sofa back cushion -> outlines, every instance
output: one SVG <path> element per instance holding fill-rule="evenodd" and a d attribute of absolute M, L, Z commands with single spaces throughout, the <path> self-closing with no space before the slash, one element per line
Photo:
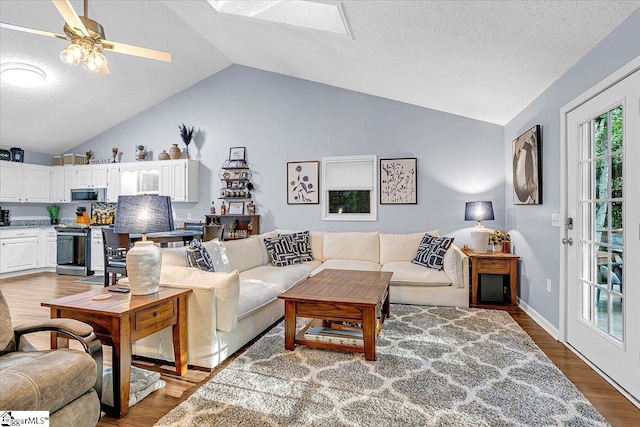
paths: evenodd
<path fill-rule="evenodd" d="M 330 259 L 340 259 L 370 261 L 379 264 L 380 258 L 379 232 L 345 232 L 343 233 L 329 232 L 324 233 L 323 248 L 323 261 Z"/>
<path fill-rule="evenodd" d="M 323 241 L 325 232 L 321 231 L 310 231 L 310 238 L 311 252 L 314 260 L 319 261 L 323 261 Z M 300 232 L 302 230 L 277 229 L 276 232 L 281 235 L 286 234 L 291 234 Z"/>
<path fill-rule="evenodd" d="M 263 256 L 262 251 L 263 241 L 254 236 L 244 239 L 242 239 L 222 242 L 221 245 L 224 246 L 227 258 L 228 258 L 231 270 L 245 271 L 255 267 L 263 265 Z"/>
<path fill-rule="evenodd" d="M 389 262 L 411 261 L 415 256 L 421 241 L 426 233 L 436 237 L 440 236 L 439 230 L 433 230 L 431 231 L 418 233 L 396 234 L 380 233 L 380 264 L 384 265 Z"/>
<path fill-rule="evenodd" d="M 161 252 L 162 256 L 161 263 L 162 266 L 178 266 L 183 267 L 187 266 L 186 257 L 186 252 L 187 246 L 180 246 L 182 247 L 168 248 L 161 248 Z"/>
<path fill-rule="evenodd" d="M 270 264 L 270 258 L 265 244 L 264 243 L 264 239 L 271 238 L 278 236 L 278 233 L 275 231 L 271 231 L 269 232 L 260 234 L 255 236 L 260 242 L 261 249 L 263 261 L 262 260 L 262 265 L 265 265 Z"/>

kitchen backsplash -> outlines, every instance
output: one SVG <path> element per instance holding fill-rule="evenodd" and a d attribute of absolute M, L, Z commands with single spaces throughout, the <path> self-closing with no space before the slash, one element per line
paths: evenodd
<path fill-rule="evenodd" d="M 110 225 L 115 223 L 116 203 L 109 203 L 95 202 L 91 204 L 91 225 Z"/>

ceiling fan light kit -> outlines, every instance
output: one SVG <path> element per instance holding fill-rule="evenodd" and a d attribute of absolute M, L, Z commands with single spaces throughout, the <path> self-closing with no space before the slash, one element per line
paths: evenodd
<path fill-rule="evenodd" d="M 59 34 L 47 31 L 34 29 L 17 25 L 1 22 L 0 27 L 40 35 L 44 35 L 72 42 L 60 54 L 60 60 L 69 65 L 76 66 L 82 63 L 84 69 L 93 73 L 110 74 L 104 53 L 105 49 L 120 53 L 167 62 L 171 62 L 171 57 L 169 53 L 111 41 L 105 39 L 105 33 L 102 25 L 88 17 L 88 0 L 84 0 L 84 16 L 79 16 L 73 8 L 69 0 L 51 0 L 66 22 L 63 29 L 65 34 Z"/>
<path fill-rule="evenodd" d="M 5 63 L 0 66 L 0 76 L 3 81 L 14 86 L 28 88 L 37 87 L 43 85 L 46 81 L 46 75 L 43 70 L 30 64 L 18 63 Z"/>

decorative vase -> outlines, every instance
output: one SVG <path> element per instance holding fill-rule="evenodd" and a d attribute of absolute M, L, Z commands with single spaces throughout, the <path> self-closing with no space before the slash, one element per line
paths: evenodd
<path fill-rule="evenodd" d="M 500 243 L 496 243 L 498 244 L 494 244 L 492 248 L 493 253 L 497 253 L 502 251 L 502 247 Z"/>
<path fill-rule="evenodd" d="M 173 159 L 180 159 L 181 157 L 181 151 L 177 144 L 172 144 L 172 146 L 169 151 L 170 158 Z"/>
<path fill-rule="evenodd" d="M 505 253 L 510 253 L 511 249 L 510 241 L 502 241 L 502 252 Z"/>
<path fill-rule="evenodd" d="M 189 159 L 190 158 L 189 155 L 188 145 L 186 145 L 185 148 L 185 159 Z"/>
<path fill-rule="evenodd" d="M 138 148 L 135 154 L 135 159 L 138 160 L 146 160 L 147 152 L 142 144 L 137 147 Z"/>
<path fill-rule="evenodd" d="M 158 154 L 158 160 L 168 160 L 171 158 L 169 154 L 165 151 L 167 150 L 162 150 L 162 152 Z"/>

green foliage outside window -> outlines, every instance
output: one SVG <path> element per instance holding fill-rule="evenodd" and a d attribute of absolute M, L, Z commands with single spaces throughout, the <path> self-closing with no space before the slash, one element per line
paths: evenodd
<path fill-rule="evenodd" d="M 594 119 L 595 131 L 594 151 L 595 159 L 595 175 L 596 199 L 622 198 L 623 180 L 622 176 L 623 164 L 623 157 L 621 152 L 623 148 L 623 110 L 620 106 Z M 609 203 L 596 203 L 596 230 L 622 228 L 622 202 L 615 202 Z M 611 220 L 607 213 L 611 209 Z M 611 190 L 607 187 L 611 182 Z M 611 128 L 609 133 L 609 123 Z"/>

